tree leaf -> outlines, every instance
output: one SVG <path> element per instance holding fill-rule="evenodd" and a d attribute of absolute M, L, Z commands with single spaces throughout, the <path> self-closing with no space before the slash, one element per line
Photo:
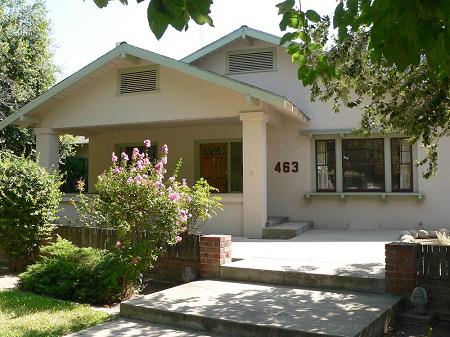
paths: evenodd
<path fill-rule="evenodd" d="M 319 22 L 321 19 L 321 17 L 316 11 L 312 10 L 307 10 L 305 14 L 307 19 L 315 23 Z"/>
<path fill-rule="evenodd" d="M 278 9 L 278 15 L 284 14 L 285 13 L 291 11 L 295 4 L 295 0 L 287 0 L 277 4 L 276 6 Z"/>

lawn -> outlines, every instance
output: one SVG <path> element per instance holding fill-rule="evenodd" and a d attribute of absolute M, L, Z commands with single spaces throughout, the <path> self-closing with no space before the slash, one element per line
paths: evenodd
<path fill-rule="evenodd" d="M 94 310 L 88 305 L 79 304 L 70 302 L 53 299 L 16 290 L 11 290 L 7 291 L 0 291 L 0 337 L 51 337 L 62 336 L 103 322 L 111 318 L 108 314 Z"/>

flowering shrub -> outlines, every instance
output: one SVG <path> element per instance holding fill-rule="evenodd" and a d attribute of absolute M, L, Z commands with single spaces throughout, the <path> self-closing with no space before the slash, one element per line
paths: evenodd
<path fill-rule="evenodd" d="M 220 206 L 219 197 L 210 195 L 214 189 L 204 180 L 200 180 L 192 189 L 186 184 L 186 180 L 178 181 L 178 173 L 181 163 L 179 162 L 173 175 L 167 178 L 166 166 L 168 158 L 168 145 L 163 145 L 161 149 L 162 156 L 159 161 L 152 163 L 146 151 L 140 153 L 137 148 L 133 149 L 131 158 L 125 153 L 118 154 L 112 153 L 112 166 L 99 177 L 96 186 L 97 194 L 91 197 L 80 195 L 81 199 L 78 209 L 81 222 L 90 226 L 99 226 L 117 229 L 118 241 L 111 244 L 111 249 L 123 255 L 128 263 L 137 269 L 141 270 L 151 265 L 163 251 L 167 244 L 175 244 L 181 240 L 180 234 L 194 227 L 198 220 L 204 220 L 210 218 Z M 144 143 L 147 150 L 151 147 L 151 142 L 147 139 Z"/>

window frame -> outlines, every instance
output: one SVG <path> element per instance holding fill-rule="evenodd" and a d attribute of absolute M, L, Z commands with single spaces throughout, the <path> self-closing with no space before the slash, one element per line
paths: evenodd
<path fill-rule="evenodd" d="M 227 164 L 228 186 L 228 192 L 222 194 L 230 194 L 243 193 L 243 185 L 242 190 L 238 191 L 236 190 L 232 190 L 231 187 L 232 183 L 231 182 L 232 178 L 231 169 L 231 143 L 240 143 L 243 145 L 243 138 L 233 138 L 231 139 L 218 139 L 198 140 L 194 141 L 195 155 L 195 179 L 197 180 L 201 178 L 200 173 L 200 144 L 227 143 Z M 242 164 L 243 166 L 243 159 Z"/>
<path fill-rule="evenodd" d="M 386 195 L 384 194 L 403 196 L 421 194 L 418 190 L 418 181 L 419 175 L 417 167 L 413 164 L 417 161 L 418 153 L 418 148 L 417 144 L 411 144 L 412 178 L 412 186 L 411 190 L 393 190 L 392 181 L 392 170 L 391 155 L 392 157 L 391 139 L 406 138 L 403 134 L 395 134 L 385 135 L 377 133 L 370 137 L 365 137 L 354 134 L 353 129 L 324 129 L 322 130 L 313 130 L 300 132 L 301 135 L 308 136 L 309 140 L 310 158 L 310 186 L 312 193 L 317 195 L 332 196 L 334 195 L 343 197 L 345 195 Z M 378 139 L 383 139 L 384 145 L 384 190 L 359 191 L 353 190 L 344 190 L 343 183 L 342 141 L 346 140 L 361 139 Z M 329 192 L 317 189 L 316 164 L 316 140 L 327 140 L 330 139 L 335 139 L 336 163 L 336 191 Z"/>
<path fill-rule="evenodd" d="M 414 180 L 413 159 L 413 152 L 412 145 L 408 142 L 410 158 L 409 168 L 410 170 L 410 184 L 411 188 L 407 189 L 394 189 L 392 182 L 394 181 L 393 176 L 394 178 L 394 169 L 393 171 L 394 166 L 396 166 L 400 167 L 405 164 L 400 163 L 396 164 L 393 163 L 393 159 L 394 153 L 392 149 L 393 149 L 393 142 L 397 140 L 405 140 L 408 138 L 402 137 L 394 137 L 390 138 L 390 155 L 391 161 L 390 165 L 391 181 L 391 188 L 392 192 L 413 192 L 414 190 Z"/>
<path fill-rule="evenodd" d="M 332 138 L 328 138 L 326 139 L 315 139 L 315 152 L 314 159 L 315 163 L 314 164 L 315 170 L 316 190 L 318 192 L 336 192 L 337 190 L 337 161 L 336 150 L 337 148 L 336 143 L 336 139 Z M 317 153 L 318 155 L 317 147 L 317 143 L 322 141 L 326 142 L 331 141 L 333 141 L 334 145 L 334 159 L 335 179 L 335 185 L 334 189 L 319 189 L 318 182 L 318 169 L 319 165 L 317 163 Z M 323 166 L 325 165 L 321 165 L 319 166 Z"/>

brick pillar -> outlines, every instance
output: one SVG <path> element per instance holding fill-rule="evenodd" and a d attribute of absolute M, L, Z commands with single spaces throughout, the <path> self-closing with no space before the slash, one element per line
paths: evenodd
<path fill-rule="evenodd" d="M 385 272 L 386 292 L 403 296 L 408 297 L 411 295 L 412 291 L 417 285 L 417 272 L 416 257 L 418 244 L 410 243 L 397 243 L 390 243 L 385 245 Z"/>
<path fill-rule="evenodd" d="M 216 278 L 220 277 L 220 265 L 231 262 L 231 235 L 202 235 L 200 238 L 200 277 L 207 278 Z"/>

